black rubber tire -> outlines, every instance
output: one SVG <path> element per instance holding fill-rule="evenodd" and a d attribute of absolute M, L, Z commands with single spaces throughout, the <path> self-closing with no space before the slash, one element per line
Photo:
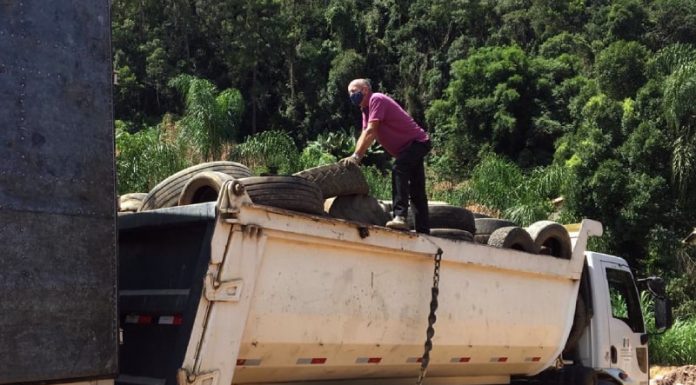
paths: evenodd
<path fill-rule="evenodd" d="M 527 230 L 534 242 L 540 254 L 548 255 L 563 259 L 571 259 L 572 255 L 572 246 L 569 234 L 565 228 L 557 222 L 549 221 L 538 221 L 529 226 Z"/>
<path fill-rule="evenodd" d="M 444 228 L 433 228 L 429 231 L 431 236 L 461 241 L 470 242 L 474 243 L 474 238 L 471 232 L 465 230 Z"/>
<path fill-rule="evenodd" d="M 209 171 L 198 173 L 188 181 L 182 190 L 178 200 L 178 205 L 181 206 L 185 205 L 212 201 L 216 201 L 219 195 L 220 190 L 225 182 L 236 179 L 235 178 L 222 172 Z"/>
<path fill-rule="evenodd" d="M 192 177 L 201 172 L 208 171 L 215 171 L 222 172 L 236 178 L 243 178 L 251 176 L 251 171 L 245 166 L 239 163 L 228 161 L 218 161 L 203 163 L 182 170 L 168 177 L 151 189 L 143 203 L 140 211 L 151 210 L 166 207 L 171 207 L 176 205 L 183 188 Z"/>
<path fill-rule="evenodd" d="M 476 229 L 475 236 L 475 240 L 480 243 L 486 244 L 491 234 L 496 230 L 503 227 L 516 226 L 516 224 L 510 221 L 505 219 L 489 218 L 475 218 L 474 220 Z"/>
<path fill-rule="evenodd" d="M 476 230 L 473 214 L 467 209 L 455 206 L 444 204 L 429 204 L 428 206 L 429 216 L 428 214 L 430 228 L 443 228 L 464 230 L 473 234 Z M 409 209 L 407 220 L 409 225 L 413 230 L 415 222 L 412 209 Z"/>
<path fill-rule="evenodd" d="M 354 221 L 362 223 L 380 226 L 385 226 L 386 222 L 390 219 L 388 215 L 383 209 L 378 200 L 371 196 L 367 195 L 342 195 L 326 201 L 325 210 L 331 217 Z"/>
<path fill-rule="evenodd" d="M 369 192 L 369 187 L 365 178 L 359 166 L 352 164 L 346 166 L 338 163 L 316 167 L 301 171 L 292 175 L 309 180 L 317 184 L 321 190 L 323 199 L 344 195 L 367 195 Z"/>
<path fill-rule="evenodd" d="M 324 215 L 322 194 L 320 189 L 315 183 L 303 178 L 294 176 L 264 176 L 260 177 L 250 177 L 237 179 L 244 186 L 246 191 L 253 203 L 313 214 L 320 215 Z"/>
<path fill-rule="evenodd" d="M 475 218 L 476 234 L 486 235 L 485 234 L 491 235 L 495 230 L 504 227 L 517 226 L 514 222 L 504 219 L 490 218 Z"/>
<path fill-rule="evenodd" d="M 489 239 L 490 235 L 480 235 L 474 234 L 474 241 L 477 243 L 483 244 L 487 244 Z"/>
<path fill-rule="evenodd" d="M 530 235 L 523 228 L 515 226 L 510 226 L 508 227 L 503 227 L 496 230 L 491 234 L 488 240 L 488 245 L 500 248 L 510 249 L 514 249 L 534 254 L 538 252 L 536 247 Z"/>

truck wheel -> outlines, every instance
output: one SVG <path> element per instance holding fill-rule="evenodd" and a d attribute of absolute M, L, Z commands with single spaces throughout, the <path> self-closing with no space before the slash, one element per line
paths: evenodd
<path fill-rule="evenodd" d="M 142 205 L 143 201 L 147 195 L 147 193 L 129 193 L 119 196 L 119 202 L 118 211 L 121 212 L 129 211 L 134 212 L 138 211 Z"/>
<path fill-rule="evenodd" d="M 244 185 L 246 191 L 253 203 L 313 214 L 324 215 L 322 194 L 320 189 L 315 183 L 303 178 L 294 176 L 265 176 L 261 177 L 250 177 L 237 179 Z"/>
<path fill-rule="evenodd" d="M 183 188 L 192 177 L 201 172 L 208 171 L 215 171 L 222 172 L 236 178 L 242 178 L 251 176 L 250 170 L 245 166 L 239 163 L 228 161 L 218 161 L 203 163 L 182 170 L 168 177 L 151 189 L 144 201 L 140 211 L 151 210 L 166 207 L 171 207 L 176 205 Z"/>
<path fill-rule="evenodd" d="M 572 253 L 571 241 L 567 230 L 561 225 L 552 221 L 537 221 L 527 228 L 539 251 L 540 254 L 549 255 L 563 259 L 571 259 Z"/>
<path fill-rule="evenodd" d="M 217 200 L 220 190 L 225 182 L 229 180 L 234 180 L 234 177 L 221 172 L 209 171 L 196 174 L 195 176 L 188 181 L 182 190 L 178 200 L 178 206 L 213 201 Z"/>
<path fill-rule="evenodd" d="M 317 184 L 321 190 L 324 199 L 336 196 L 347 195 L 367 195 L 369 192 L 369 187 L 365 178 L 359 166 L 351 164 L 347 166 L 337 163 L 311 168 L 292 175 L 309 180 Z"/>
<path fill-rule="evenodd" d="M 389 219 L 388 215 L 382 208 L 379 202 L 374 197 L 367 195 L 342 195 L 326 201 L 324 208 L 331 217 L 354 221 L 373 225 L 384 226 Z"/>
<path fill-rule="evenodd" d="M 488 241 L 488 245 L 500 248 L 514 249 L 535 254 L 537 253 L 537 249 L 530 235 L 523 228 L 515 226 L 511 226 L 507 227 L 503 227 L 496 230 L 491 234 Z"/>
<path fill-rule="evenodd" d="M 431 228 L 438 228 L 457 229 L 464 230 L 470 233 L 474 233 L 476 229 L 473 214 L 467 209 L 446 204 L 436 204 L 428 204 L 429 218 L 429 223 Z M 415 221 L 412 210 L 409 210 L 407 219 L 410 227 L 413 228 Z"/>
<path fill-rule="evenodd" d="M 470 232 L 463 230 L 458 229 L 440 228 L 431 228 L 430 231 L 430 235 L 437 237 L 455 240 L 469 242 L 474 242 L 474 237 Z"/>
<path fill-rule="evenodd" d="M 515 226 L 516 224 L 510 221 L 504 219 L 488 218 L 475 218 L 475 229 L 476 227 L 475 237 L 476 241 L 483 244 L 487 243 L 490 236 L 494 231 L 500 228 L 504 227 Z"/>

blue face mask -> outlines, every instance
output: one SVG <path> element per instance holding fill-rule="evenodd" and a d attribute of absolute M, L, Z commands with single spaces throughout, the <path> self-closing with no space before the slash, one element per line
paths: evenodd
<path fill-rule="evenodd" d="M 363 93 L 361 91 L 357 91 L 357 92 L 351 94 L 350 97 L 351 102 L 356 106 L 359 106 L 362 101 L 363 97 Z"/>

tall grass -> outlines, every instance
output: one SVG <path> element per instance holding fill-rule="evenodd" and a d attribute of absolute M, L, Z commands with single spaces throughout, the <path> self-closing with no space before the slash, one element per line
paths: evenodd
<path fill-rule="evenodd" d="M 696 319 L 676 320 L 674 325 L 663 334 L 651 336 L 649 344 L 650 360 L 652 364 L 675 366 L 687 365 L 696 363 Z"/>
<path fill-rule="evenodd" d="M 692 364 L 696 363 L 696 318 L 690 318 L 685 320 L 677 319 L 672 327 L 661 334 L 657 334 L 655 327 L 653 305 L 651 297 L 646 291 L 641 294 L 641 305 L 645 318 L 647 331 L 650 335 L 649 344 L 650 360 L 651 364 L 656 364 L 668 366 L 678 366 Z"/>
<path fill-rule="evenodd" d="M 454 186 L 445 181 L 431 183 L 430 196 L 437 200 L 443 200 L 456 205 L 462 206 L 479 205 L 521 225 L 527 225 L 539 220 L 547 219 L 554 209 L 552 199 L 558 197 L 561 193 L 568 177 L 566 170 L 561 167 L 553 165 L 545 168 L 539 168 L 526 172 L 510 161 L 498 155 L 491 154 L 484 157 L 474 169 L 469 180 L 458 185 Z"/>

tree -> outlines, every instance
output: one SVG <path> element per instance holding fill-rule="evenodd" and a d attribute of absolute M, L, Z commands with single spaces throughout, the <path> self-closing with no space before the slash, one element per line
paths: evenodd
<path fill-rule="evenodd" d="M 641 3 L 637 0 L 623 0 L 612 3 L 609 13 L 607 22 L 609 32 L 615 40 L 639 40 L 646 30 L 646 26 L 648 19 L 648 15 L 647 11 Z"/>
<path fill-rule="evenodd" d="M 646 82 L 646 59 L 648 56 L 648 50 L 639 43 L 620 40 L 611 44 L 607 48 L 600 52 L 595 63 L 598 82 L 601 88 L 606 94 L 615 99 L 622 99 L 635 96 L 636 92 Z"/>
<path fill-rule="evenodd" d="M 464 178 L 477 160 L 479 150 L 489 147 L 495 152 L 506 156 L 525 168 L 549 163 L 553 152 L 553 141 L 562 135 L 563 123 L 556 120 L 562 113 L 553 96 L 554 88 L 575 74 L 575 68 L 567 62 L 530 57 L 518 46 L 504 47 L 485 47 L 474 51 L 467 59 L 453 63 L 451 74 L 452 78 L 443 98 L 434 102 L 426 113 L 427 122 L 434 131 L 433 136 L 436 143 L 436 165 L 443 174 L 451 178 Z"/>
<path fill-rule="evenodd" d="M 680 67 L 671 75 L 667 79 L 665 87 L 664 107 L 668 123 L 674 132 L 675 140 L 672 155 L 672 174 L 682 200 L 686 200 L 693 189 L 693 183 L 696 179 L 696 65 L 688 64 Z"/>
<path fill-rule="evenodd" d="M 221 92 L 208 80 L 196 78 L 189 75 L 180 75 L 170 81 L 170 85 L 178 90 L 185 100 L 185 113 L 178 123 L 182 128 L 182 134 L 193 142 L 199 150 L 203 160 L 220 159 L 223 144 L 234 139 L 239 130 L 239 123 L 243 108 L 243 102 L 240 92 L 235 89 L 228 89 Z"/>

